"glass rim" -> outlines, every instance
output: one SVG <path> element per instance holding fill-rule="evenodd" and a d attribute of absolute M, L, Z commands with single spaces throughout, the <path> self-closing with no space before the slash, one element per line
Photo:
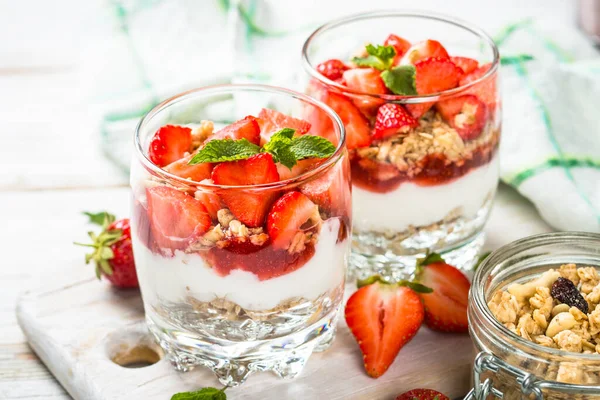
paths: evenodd
<path fill-rule="evenodd" d="M 485 297 L 484 285 L 493 269 L 499 262 L 504 261 L 509 254 L 513 255 L 518 252 L 539 246 L 563 243 L 570 241 L 585 240 L 600 241 L 600 234 L 589 232 L 552 232 L 533 235 L 518 240 L 505 245 L 490 254 L 482 263 L 475 273 L 471 286 L 472 302 L 477 312 L 481 314 L 485 320 L 492 327 L 492 331 L 487 333 L 500 338 L 499 333 L 517 343 L 520 347 L 528 352 L 532 350 L 568 360 L 591 361 L 600 362 L 600 354 L 582 354 L 546 347 L 520 337 L 508 329 L 495 318 L 488 306 Z"/>
<path fill-rule="evenodd" d="M 322 25 L 312 32 L 303 44 L 301 57 L 301 61 L 304 69 L 310 76 L 326 86 L 331 87 L 342 93 L 357 96 L 366 96 L 387 101 L 395 101 L 408 104 L 415 104 L 436 101 L 443 96 L 449 96 L 461 93 L 476 85 L 489 79 L 495 74 L 499 67 L 500 61 L 499 51 L 492 37 L 480 28 L 464 20 L 439 13 L 414 10 L 390 9 L 363 13 L 353 14 L 330 21 Z M 325 77 L 316 70 L 309 60 L 308 51 L 313 41 L 325 32 L 348 23 L 370 19 L 385 18 L 389 17 L 412 17 L 426 19 L 445 23 L 456 26 L 473 34 L 484 40 L 492 51 L 493 57 L 490 68 L 483 76 L 465 85 L 431 94 L 417 95 L 375 94 L 352 90 L 347 87 Z"/>
<path fill-rule="evenodd" d="M 155 106 L 139 120 L 134 132 L 134 145 L 136 156 L 147 169 L 166 179 L 176 181 L 182 184 L 206 188 L 212 190 L 216 189 L 229 190 L 252 189 L 263 190 L 284 188 L 289 185 L 296 185 L 307 181 L 314 177 L 319 176 L 337 163 L 345 151 L 346 131 L 340 117 L 326 104 L 309 96 L 295 91 L 279 87 L 261 84 L 217 84 L 188 90 L 168 98 Z M 154 164 L 145 153 L 141 137 L 141 132 L 149 121 L 169 106 L 194 97 L 200 94 L 219 94 L 234 93 L 240 91 L 274 93 L 289 96 L 318 108 L 325 112 L 332 121 L 334 129 L 339 133 L 339 141 L 334 153 L 315 168 L 292 178 L 275 182 L 255 185 L 233 185 L 229 186 L 198 182 L 190 179 L 186 179 L 168 172 Z"/>

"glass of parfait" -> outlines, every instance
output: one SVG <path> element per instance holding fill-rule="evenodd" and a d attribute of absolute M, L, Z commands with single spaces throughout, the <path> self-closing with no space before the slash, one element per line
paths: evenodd
<path fill-rule="evenodd" d="M 442 253 L 447 261 L 467 271 L 473 267 L 484 240 L 483 228 L 488 218 L 499 179 L 498 150 L 500 136 L 501 112 L 498 85 L 499 54 L 493 40 L 479 28 L 453 18 L 427 13 L 392 11 L 380 11 L 343 18 L 326 24 L 313 32 L 303 45 L 302 60 L 306 79 L 303 83 L 306 93 L 327 104 L 339 115 L 346 128 L 346 143 L 349 153 L 353 186 L 353 247 L 350 265 L 352 271 L 359 279 L 376 273 L 392 279 L 404 279 L 414 272 L 415 260 L 430 251 Z M 317 111 L 307 120 L 326 137 L 334 128 L 323 113 Z"/>
<path fill-rule="evenodd" d="M 346 149 L 344 128 L 338 116 L 326 105 L 305 95 L 279 88 L 259 85 L 222 85 L 193 90 L 164 101 L 148 113 L 140 122 L 135 133 L 135 155 L 131 170 L 131 184 L 133 199 L 132 242 L 148 327 L 174 366 L 184 371 L 198 364 L 212 369 L 224 385 L 235 386 L 253 372 L 270 370 L 282 377 L 294 377 L 300 372 L 312 352 L 326 349 L 333 339 L 344 287 L 346 268 L 350 251 L 351 203 L 350 167 Z M 317 110 L 327 116 L 335 129 L 330 141 L 318 136 L 319 132 L 301 117 Z"/>

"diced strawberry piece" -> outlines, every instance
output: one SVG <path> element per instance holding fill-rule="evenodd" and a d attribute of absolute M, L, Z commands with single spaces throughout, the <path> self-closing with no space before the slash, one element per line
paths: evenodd
<path fill-rule="evenodd" d="M 325 77 L 333 81 L 340 79 L 345 71 L 349 69 L 343 62 L 337 59 L 331 59 L 317 65 L 316 70 L 320 73 Z"/>
<path fill-rule="evenodd" d="M 470 287 L 469 281 L 461 271 L 441 260 L 418 266 L 421 270 L 418 274 L 418 280 L 424 285 L 432 289 L 433 293 L 424 293 L 420 294 L 425 308 L 425 322 L 428 327 L 434 330 L 445 332 L 451 332 L 464 333 L 468 331 L 468 320 L 467 316 L 468 294 Z"/>
<path fill-rule="evenodd" d="M 405 134 L 419 125 L 418 121 L 414 118 L 400 105 L 393 103 L 387 103 L 379 108 L 377 114 L 372 139 L 374 140 L 378 140 L 399 134 Z"/>
<path fill-rule="evenodd" d="M 394 58 L 394 65 L 399 64 L 403 56 L 408 50 L 411 46 L 411 43 L 404 39 L 394 34 L 390 34 L 386 39 L 383 46 L 393 46 L 396 51 L 396 55 Z"/>
<path fill-rule="evenodd" d="M 487 106 L 474 95 L 464 95 L 458 97 L 436 103 L 436 107 L 441 115 L 458 133 L 463 140 L 471 140 L 477 138 L 481 133 L 487 121 L 488 115 Z"/>
<path fill-rule="evenodd" d="M 311 128 L 311 124 L 305 120 L 294 118 L 272 109 L 263 108 L 259 114 L 259 119 L 261 143 L 266 143 L 274 133 L 284 128 L 296 129 L 296 135 L 302 135 L 307 133 Z"/>
<path fill-rule="evenodd" d="M 449 59 L 445 58 L 433 57 L 435 58 L 429 58 L 416 62 L 415 66 L 416 72 L 416 88 L 419 95 L 438 93 L 445 90 L 451 89 L 456 87 L 462 74 L 462 70 L 454 65 Z M 406 104 L 406 108 L 413 117 L 418 119 L 433 106 L 434 103 L 429 102 L 427 103 Z"/>
<path fill-rule="evenodd" d="M 223 208 L 220 197 L 209 189 L 203 189 L 199 188 L 195 193 L 195 198 L 202 203 L 213 220 L 216 221 L 218 211 Z M 206 184 L 213 184 L 213 181 L 210 179 L 205 179 L 199 183 Z"/>
<path fill-rule="evenodd" d="M 354 104 L 353 102 L 344 96 L 336 93 L 326 92 L 323 101 L 333 109 L 340 117 L 346 129 L 346 145 L 348 149 L 353 149 L 370 145 L 370 129 L 368 121 Z M 331 121 L 329 122 L 331 132 L 333 128 Z M 328 136 L 334 136 L 332 131 Z M 319 134 L 317 131 L 315 134 Z"/>
<path fill-rule="evenodd" d="M 362 158 L 358 160 L 358 165 L 369 175 L 369 180 L 380 183 L 384 183 L 388 181 L 392 181 L 400 176 L 399 170 L 393 165 L 387 163 L 379 162 L 375 160 L 368 158 Z"/>
<path fill-rule="evenodd" d="M 210 178 L 213 164 L 209 163 L 205 163 L 190 165 L 188 163 L 195 154 L 190 154 L 164 167 L 164 170 L 170 173 L 185 179 L 190 179 L 195 182 Z"/>
<path fill-rule="evenodd" d="M 314 158 L 310 158 L 308 159 L 300 160 L 291 170 L 287 167 L 282 164 L 277 163 L 277 169 L 279 174 L 280 180 L 286 180 L 294 178 L 299 176 L 317 167 L 323 160 Z"/>
<path fill-rule="evenodd" d="M 171 125 L 167 125 L 158 129 L 151 140 L 148 153 L 150 159 L 156 166 L 163 167 L 183 157 L 185 153 L 190 151 L 192 143 L 191 133 L 191 129 L 187 127 Z"/>
<path fill-rule="evenodd" d="M 475 95 L 488 106 L 490 110 L 494 110 L 497 100 L 497 91 L 496 86 L 497 74 L 490 77 L 484 81 L 479 83 L 473 87 L 468 89 L 468 93 L 471 93 Z M 459 83 L 461 87 L 480 78 L 487 73 L 492 64 L 488 63 L 476 69 L 470 73 L 462 77 Z"/>
<path fill-rule="evenodd" d="M 148 205 L 148 212 L 152 233 L 155 240 L 159 247 L 163 248 L 178 249 L 184 249 L 188 244 L 192 237 L 206 232 L 211 227 L 211 218 L 203 204 L 194 198 L 176 189 L 165 186 L 159 186 L 146 189 Z"/>
<path fill-rule="evenodd" d="M 458 67 L 462 70 L 464 74 L 468 74 L 477 69 L 479 64 L 478 61 L 471 58 L 465 57 L 450 57 L 450 60 Z"/>
<path fill-rule="evenodd" d="M 354 68 L 344 72 L 343 77 L 346 86 L 353 91 L 371 94 L 386 94 L 388 91 L 380 75 L 380 71 L 372 68 Z M 364 114 L 368 116 L 375 113 L 378 107 L 384 103 L 384 100 L 373 98 L 364 94 L 364 96 L 353 98 L 353 102 L 360 110 Z"/>
<path fill-rule="evenodd" d="M 233 140 L 246 139 L 254 144 L 258 145 L 260 141 L 260 127 L 256 118 L 252 116 L 246 116 L 245 118 L 227 126 L 216 132 L 205 141 L 207 142 L 214 140 L 232 139 Z"/>
<path fill-rule="evenodd" d="M 434 57 L 439 58 L 448 59 L 449 57 L 447 52 L 440 42 L 433 40 L 424 40 L 426 41 L 419 42 L 411 46 L 406 52 L 400 61 L 401 65 L 415 64 L 419 61 Z"/>
<path fill-rule="evenodd" d="M 417 333 L 422 323 L 424 316 L 423 307 L 418 295 L 408 287 L 384 284 L 379 282 L 375 282 L 356 291 L 348 300 L 345 310 L 345 317 L 347 324 L 358 343 L 363 354 L 365 368 L 368 375 L 374 378 L 378 378 L 385 373 L 396 357 L 401 348 L 409 342 Z"/>
<path fill-rule="evenodd" d="M 318 205 L 321 212 L 326 212 L 333 216 L 351 215 L 351 187 L 348 164 L 347 160 L 344 160 L 333 167 L 325 174 L 317 178 L 311 180 L 305 183 L 300 187 L 300 191 L 304 194 L 311 200 Z"/>
<path fill-rule="evenodd" d="M 235 186 L 246 186 L 270 183 L 279 181 L 277 168 L 270 153 L 261 153 L 244 160 L 220 163 L 212 170 L 212 179 L 216 185 Z M 278 194 L 275 190 L 264 190 L 260 192 L 238 190 L 234 192 L 222 191 L 221 198 L 236 218 L 249 227 L 258 227 L 263 225 L 267 213 Z"/>
<path fill-rule="evenodd" d="M 267 219 L 267 231 L 269 235 L 273 246 L 280 249 L 287 249 L 290 245 L 296 234 L 300 231 L 302 226 L 308 223 L 307 230 L 312 228 L 320 223 L 321 219 L 319 215 L 318 208 L 308 197 L 298 191 L 293 191 L 285 194 L 276 201 L 269 212 Z"/>
<path fill-rule="evenodd" d="M 437 391 L 429 389 L 414 389 L 410 391 L 402 394 L 397 397 L 396 396 L 396 400 L 450 400 L 449 397 Z"/>

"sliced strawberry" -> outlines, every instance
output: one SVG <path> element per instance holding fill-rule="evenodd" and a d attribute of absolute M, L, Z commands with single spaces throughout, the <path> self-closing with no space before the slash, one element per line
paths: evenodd
<path fill-rule="evenodd" d="M 475 95 L 488 106 L 490 110 L 494 110 L 497 100 L 497 92 L 496 85 L 497 75 L 493 75 L 484 81 L 479 83 L 473 87 L 468 89 L 468 92 Z M 459 83 L 461 87 L 480 78 L 487 73 L 492 64 L 488 63 L 476 69 L 470 73 L 462 77 Z"/>
<path fill-rule="evenodd" d="M 164 167 L 164 170 L 185 179 L 189 179 L 195 182 L 210 178 L 213 164 L 209 163 L 205 163 L 190 165 L 188 163 L 195 154 L 190 154 Z"/>
<path fill-rule="evenodd" d="M 216 132 L 205 141 L 231 139 L 233 140 L 246 139 L 251 142 L 258 145 L 260 140 L 260 127 L 257 120 L 254 116 L 246 116 L 246 117 L 231 124 L 223 128 Z"/>
<path fill-rule="evenodd" d="M 337 59 L 331 59 L 317 65 L 316 69 L 320 73 L 325 77 L 333 81 L 340 79 L 345 71 L 349 69 L 343 62 Z"/>
<path fill-rule="evenodd" d="M 450 60 L 458 67 L 462 70 L 464 74 L 468 74 L 477 69 L 479 64 L 478 61 L 471 58 L 465 57 L 450 57 Z"/>
<path fill-rule="evenodd" d="M 342 216 L 351 214 L 351 188 L 348 164 L 347 160 L 343 160 L 333 167 L 325 174 L 305 183 L 300 187 L 300 191 L 304 194 L 311 200 L 318 205 L 321 212 L 326 212 L 333 216 Z"/>
<path fill-rule="evenodd" d="M 156 166 L 163 167 L 183 157 L 185 153 L 190 151 L 192 143 L 191 133 L 191 129 L 187 127 L 171 125 L 167 125 L 158 129 L 151 140 L 148 153 L 150 159 Z"/>
<path fill-rule="evenodd" d="M 277 165 L 277 169 L 281 180 L 285 180 L 294 178 L 299 176 L 317 167 L 324 159 L 309 158 L 309 159 L 300 160 L 291 170 L 287 167 L 282 164 L 278 163 Z"/>
<path fill-rule="evenodd" d="M 215 221 L 217 220 L 217 214 L 219 210 L 223 208 L 220 197 L 211 190 L 209 189 L 203 189 L 199 188 L 195 193 L 194 197 L 204 205 L 211 218 Z M 205 179 L 199 183 L 206 184 L 213 184 L 214 182 L 210 179 Z"/>
<path fill-rule="evenodd" d="M 446 58 L 433 57 L 415 63 L 416 75 L 416 87 L 418 94 L 423 95 L 436 93 L 457 87 L 462 71 Z M 435 104 L 428 101 L 428 103 L 407 104 L 406 108 L 413 117 L 418 119 Z"/>
<path fill-rule="evenodd" d="M 205 232 L 211 227 L 211 219 L 205 207 L 201 202 L 190 196 L 176 189 L 165 186 L 158 186 L 146 189 L 148 208 L 148 212 L 152 233 L 155 240 L 159 247 L 163 248 L 178 249 L 184 249 L 188 244 L 191 237 Z"/>
<path fill-rule="evenodd" d="M 299 192 L 293 191 L 285 194 L 276 201 L 269 212 L 267 219 L 267 230 L 274 247 L 280 249 L 287 249 L 290 245 L 296 234 L 300 231 L 302 226 L 306 224 L 307 229 L 312 228 L 320 223 L 320 218 L 317 206 L 306 196 Z"/>
<path fill-rule="evenodd" d="M 340 117 L 346 129 L 346 145 L 348 149 L 353 149 L 370 145 L 370 130 L 368 121 L 354 104 L 351 100 L 342 95 L 330 92 L 326 92 L 323 101 L 331 107 Z M 328 121 L 330 126 L 329 130 L 333 130 L 331 121 Z M 330 132 L 328 136 L 334 136 Z M 315 134 L 319 134 L 317 131 Z"/>
<path fill-rule="evenodd" d="M 377 114 L 372 139 L 374 140 L 378 140 L 399 134 L 405 134 L 419 125 L 418 121 L 409 114 L 403 106 L 392 103 L 387 103 L 379 108 Z"/>
<path fill-rule="evenodd" d="M 439 255 L 432 253 L 419 265 L 419 271 L 417 277 L 420 283 L 432 289 L 433 293 L 420 294 L 425 308 L 425 322 L 428 327 L 436 331 L 464 333 L 468 331 L 467 307 L 468 303 L 468 294 L 470 287 L 469 281 L 461 271 L 443 261 Z"/>
<path fill-rule="evenodd" d="M 244 160 L 220 163 L 212 170 L 212 179 L 216 185 L 235 186 L 242 186 L 263 184 L 275 182 L 279 180 L 277 168 L 270 153 L 261 153 Z M 258 227 L 263 225 L 267 213 L 273 201 L 279 194 L 273 190 L 265 190 L 258 192 L 240 190 L 233 192 L 223 191 L 221 198 L 236 218 L 249 227 Z"/>
<path fill-rule="evenodd" d="M 398 177 L 400 174 L 399 170 L 393 165 L 381 162 L 368 158 L 362 158 L 358 160 L 358 165 L 363 169 L 368 172 L 370 178 L 375 181 L 383 182 L 392 180 Z"/>
<path fill-rule="evenodd" d="M 356 291 L 348 300 L 345 310 L 345 317 L 347 324 L 358 343 L 363 354 L 365 368 L 368 375 L 374 378 L 378 378 L 385 373 L 396 357 L 401 348 L 413 338 L 419 329 L 424 317 L 423 307 L 418 295 L 408 287 L 384 284 L 379 282 L 375 282 Z"/>
<path fill-rule="evenodd" d="M 411 46 L 406 52 L 400 61 L 400 65 L 415 64 L 419 61 L 429 58 L 439 58 L 448 59 L 449 57 L 447 52 L 440 42 L 433 40 L 424 40 L 426 41 L 419 42 Z"/>
<path fill-rule="evenodd" d="M 464 95 L 458 97 L 436 103 L 436 107 L 441 115 L 458 133 L 463 140 L 471 140 L 477 138 L 481 133 L 487 121 L 488 115 L 487 106 L 474 95 Z"/>
<path fill-rule="evenodd" d="M 396 396 L 396 400 L 451 400 L 447 396 L 437 391 L 430 389 L 414 389 L 410 391 L 402 394 L 397 397 Z"/>
<path fill-rule="evenodd" d="M 343 75 L 345 86 L 354 91 L 371 94 L 386 94 L 388 91 L 380 75 L 380 71 L 372 68 L 356 68 L 345 71 Z M 354 97 L 352 101 L 359 109 L 362 113 L 368 116 L 375 114 L 377 109 L 380 105 L 384 104 L 384 100 L 373 98 L 366 95 Z"/>
<path fill-rule="evenodd" d="M 302 135 L 308 132 L 311 128 L 311 124 L 305 120 L 294 118 L 292 117 L 272 109 L 262 108 L 259 114 L 260 134 L 262 144 L 267 143 L 272 135 L 276 132 L 284 128 L 296 129 L 296 135 Z"/>
<path fill-rule="evenodd" d="M 403 56 L 411 47 L 411 43 L 404 39 L 394 34 L 390 34 L 386 39 L 383 46 L 393 46 L 396 51 L 396 55 L 394 58 L 394 65 L 398 65 L 400 62 Z"/>

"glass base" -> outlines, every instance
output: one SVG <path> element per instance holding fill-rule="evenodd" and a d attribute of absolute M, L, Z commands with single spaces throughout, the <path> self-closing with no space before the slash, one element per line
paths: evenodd
<path fill-rule="evenodd" d="M 157 315 L 147 316 L 146 320 L 150 331 L 164 351 L 171 364 L 179 371 L 185 372 L 197 366 L 203 366 L 211 369 L 223 385 L 234 387 L 242 383 L 253 373 L 259 371 L 271 371 L 280 377 L 290 379 L 299 375 L 312 353 L 326 350 L 330 346 L 334 338 L 340 309 L 334 309 L 318 321 L 295 333 L 266 340 L 248 341 L 230 341 L 214 337 L 187 332 L 174 328 L 164 328 L 170 326 Z"/>

